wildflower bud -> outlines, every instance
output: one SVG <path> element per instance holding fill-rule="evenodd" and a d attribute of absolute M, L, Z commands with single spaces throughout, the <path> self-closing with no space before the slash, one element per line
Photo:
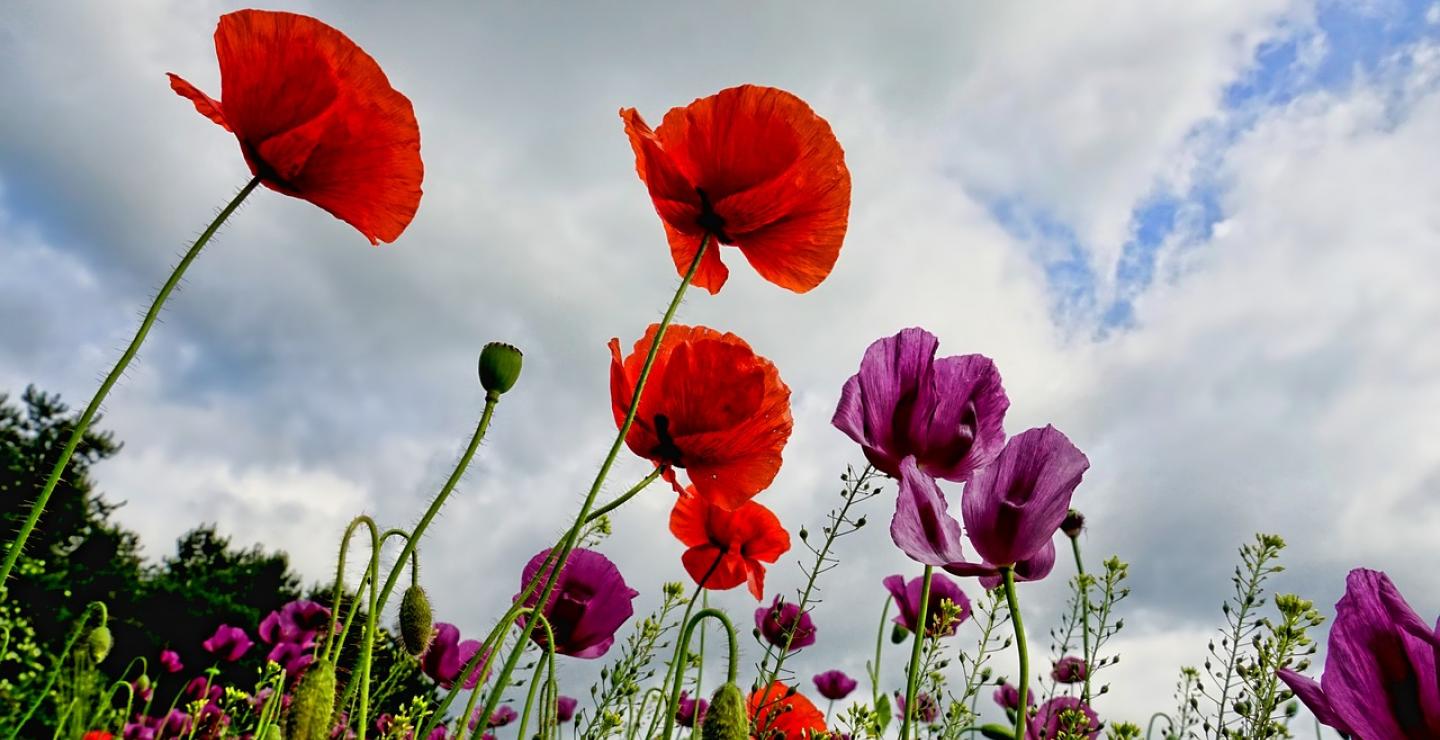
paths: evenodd
<path fill-rule="evenodd" d="M 328 660 L 319 660 L 305 673 L 295 691 L 289 718 L 289 740 L 328 740 L 332 727 L 331 719 L 334 709 L 334 698 L 336 686 L 335 665 Z"/>
<path fill-rule="evenodd" d="M 400 628 L 403 643 L 408 653 L 417 656 L 424 652 L 428 646 L 433 634 L 433 627 L 431 607 L 424 589 L 417 584 L 412 584 L 405 592 L 402 598 L 399 614 Z"/>
<path fill-rule="evenodd" d="M 862 516 L 855 522 L 855 526 L 858 530 L 858 528 L 864 527 L 867 521 L 866 517 Z"/>
<path fill-rule="evenodd" d="M 799 531 L 799 535 L 802 541 L 808 539 L 809 534 L 807 529 L 802 526 Z"/>
<path fill-rule="evenodd" d="M 1011 729 L 995 724 L 987 724 L 979 728 L 980 732 L 983 736 L 992 740 L 1014 740 L 1014 736 Z"/>
<path fill-rule="evenodd" d="M 713 696 L 702 726 L 702 740 L 748 740 L 750 733 L 749 721 L 745 701 L 737 684 L 726 682 Z"/>
<path fill-rule="evenodd" d="M 1070 509 L 1061 524 L 1060 528 L 1067 536 L 1073 539 L 1079 536 L 1085 525 L 1085 518 L 1081 513 L 1074 509 Z"/>
<path fill-rule="evenodd" d="M 134 683 L 135 691 L 142 693 L 150 689 L 151 685 L 151 682 L 147 675 L 141 674 Z"/>
<path fill-rule="evenodd" d="M 108 655 L 113 645 L 113 639 L 111 631 L 104 624 L 92 629 L 87 638 L 87 647 L 90 655 L 96 663 L 103 662 Z"/>
<path fill-rule="evenodd" d="M 511 345 L 492 341 L 483 348 L 479 360 L 479 374 L 482 385 L 487 392 L 498 395 L 507 392 L 515 385 L 522 368 L 523 354 L 519 349 Z"/>
<path fill-rule="evenodd" d="M 902 625 L 897 623 L 892 626 L 891 639 L 892 644 L 901 644 L 909 637 L 909 630 Z"/>

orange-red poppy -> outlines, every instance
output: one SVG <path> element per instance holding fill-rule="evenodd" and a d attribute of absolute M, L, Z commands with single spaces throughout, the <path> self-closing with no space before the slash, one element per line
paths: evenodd
<path fill-rule="evenodd" d="M 632 451 L 662 467 L 677 492 L 684 493 L 672 469 L 684 468 L 697 492 L 721 508 L 733 510 L 770 485 L 781 466 L 781 453 L 793 426 L 789 403 L 790 392 L 772 363 L 758 355 L 739 336 L 702 327 L 671 325 L 663 338 L 626 442 Z M 624 422 L 643 363 L 659 327 L 652 324 L 631 354 L 622 359 L 619 339 L 611 339 L 612 360 L 611 379 L 612 405 L 617 427 Z"/>
<path fill-rule="evenodd" d="M 778 680 L 762 691 L 758 690 L 751 692 L 748 703 L 752 735 L 763 740 L 796 740 L 802 738 L 809 738 L 826 731 L 824 716 L 807 697 Z"/>
<path fill-rule="evenodd" d="M 795 292 L 807 292 L 825 279 L 837 259 L 847 227 L 851 185 L 843 151 L 826 121 L 795 95 L 775 88 L 746 85 L 728 89 L 668 112 L 653 132 L 632 107 L 620 111 L 636 157 L 637 172 L 647 187 L 664 226 L 678 272 L 686 274 L 706 233 L 722 244 L 737 246 L 762 278 Z M 702 259 L 693 282 L 713 294 L 719 291 L 729 274 L 713 241 Z"/>
<path fill-rule="evenodd" d="M 355 227 L 374 244 L 394 241 L 412 220 L 420 200 L 423 169 L 419 151 L 419 131 L 410 101 L 392 87 L 378 64 L 344 34 L 311 17 L 284 12 L 244 10 L 222 15 L 214 36 L 221 77 L 222 99 L 215 100 L 172 72 L 171 89 L 192 101 L 200 113 L 235 134 L 252 173 L 273 190 L 309 201 Z"/>
<path fill-rule="evenodd" d="M 670 515 L 670 531 L 688 548 L 682 556 L 682 564 L 696 582 L 711 590 L 726 590 L 747 582 L 751 594 L 757 599 L 763 599 L 765 568 L 763 563 L 773 563 L 790 548 L 789 535 L 773 512 L 761 504 L 751 501 L 729 511 L 713 504 L 709 498 L 698 494 L 692 485 L 679 498 Z"/>

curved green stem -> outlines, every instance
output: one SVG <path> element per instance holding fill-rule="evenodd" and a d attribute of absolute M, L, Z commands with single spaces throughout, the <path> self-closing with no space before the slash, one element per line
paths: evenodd
<path fill-rule="evenodd" d="M 554 637 L 550 624 L 538 607 L 521 610 L 517 616 L 527 616 L 526 623 L 531 626 L 538 622 L 544 627 L 547 645 L 552 647 L 546 649 L 553 653 Z M 471 734 L 472 740 L 483 735 L 488 725 L 488 720 L 496 708 L 487 704 L 481 716 L 483 720 L 477 720 L 476 728 Z M 462 727 L 471 717 L 480 692 L 478 687 L 471 694 L 462 716 Z M 514 664 L 523 653 L 523 645 L 513 652 L 507 661 L 507 667 L 513 671 Z M 456 680 L 456 686 L 462 685 L 470 673 L 463 669 Z M 476 662 L 473 657 L 471 662 Z"/>
<path fill-rule="evenodd" d="M 1028 716 L 1028 692 L 1030 667 L 1027 643 L 1016 591 L 1013 567 L 1005 566 L 1000 568 L 1004 583 L 1005 593 L 1015 635 L 1019 662 L 1018 708 L 1015 729 L 1015 738 L 1024 738 Z"/>
<path fill-rule="evenodd" d="M 704 591 L 704 585 L 718 567 L 725 553 L 721 551 L 703 576 L 697 583 L 695 592 L 688 601 L 686 609 L 679 622 L 683 631 L 684 627 L 689 621 L 696 605 Z M 674 654 L 667 667 L 667 671 L 660 685 L 664 687 L 668 687 L 677 671 L 683 675 L 684 671 L 684 665 L 688 659 L 688 647 L 685 641 L 679 641 L 676 646 Z M 652 738 L 660 718 L 657 714 L 648 725 L 646 736 Z"/>
<path fill-rule="evenodd" d="M 178 284 L 186 270 L 222 225 L 261 181 L 258 176 L 249 181 L 201 234 L 176 266 L 155 297 L 136 334 L 114 367 L 105 378 L 78 421 L 25 521 L 10 546 L 5 561 L 0 567 L 0 586 L 6 582 L 29 536 L 34 529 L 63 473 L 107 395 L 122 375 L 139 350 L 169 296 Z"/>
<path fill-rule="evenodd" d="M 899 734 L 900 740 L 908 740 L 912 717 L 917 711 L 916 696 L 923 645 L 930 626 L 928 622 L 928 611 L 933 573 L 933 566 L 926 565 L 924 571 L 921 596 L 916 627 L 907 674 L 906 691 L 906 702 Z"/>
<path fill-rule="evenodd" d="M 90 620 L 91 615 L 98 612 L 101 626 L 108 622 L 108 612 L 104 603 L 97 601 L 88 604 L 73 629 L 62 652 L 56 655 L 55 663 L 42 689 L 35 694 L 35 698 L 25 713 L 8 735 L 9 740 L 14 740 L 50 693 L 63 667 Z"/>
<path fill-rule="evenodd" d="M 523 739 L 527 738 L 526 731 L 531 714 L 537 690 L 542 686 L 541 673 L 548 668 L 550 672 L 550 678 L 553 679 L 554 646 L 552 637 L 546 643 L 544 654 L 537 664 L 527 696 L 517 733 L 517 738 Z M 553 636 L 552 629 L 546 619 L 544 626 L 547 636 Z M 545 620 L 545 616 L 532 609 L 531 613 L 535 619 Z M 542 713 L 541 728 L 541 733 L 543 736 L 545 725 Z"/>
<path fill-rule="evenodd" d="M 627 491 L 610 502 L 598 508 L 590 514 L 585 521 L 587 523 L 591 522 L 621 506 L 645 488 L 660 476 L 665 468 L 660 466 Z"/>
<path fill-rule="evenodd" d="M 723 612 L 717 609 L 705 608 L 696 613 L 691 619 L 686 622 L 680 636 L 678 654 L 682 656 L 686 654 L 691 635 L 697 624 L 707 618 L 711 618 L 720 622 L 724 628 L 728 644 L 727 683 L 735 683 L 738 673 L 738 641 L 733 624 Z M 675 674 L 672 688 L 667 697 L 663 738 L 669 740 L 673 735 L 676 714 L 679 698 L 683 686 L 684 672 L 682 669 Z"/>
<path fill-rule="evenodd" d="M 877 706 L 880 698 L 879 677 L 885 630 L 889 609 L 893 601 L 893 596 L 887 595 L 884 601 L 881 618 L 877 632 L 874 661 L 870 667 L 869 674 L 872 686 L 872 706 Z"/>
<path fill-rule="evenodd" d="M 361 643 L 359 705 L 357 730 L 358 740 L 365 740 L 368 727 L 368 717 L 371 667 L 374 641 L 376 633 L 378 606 L 377 591 L 375 587 L 379 577 L 379 558 L 382 547 L 382 539 L 374 522 L 365 517 L 370 534 L 372 547 L 370 560 L 367 569 L 367 574 L 370 585 L 367 592 L 369 596 L 369 606 L 366 617 L 366 629 Z M 403 554 L 402 559 L 397 563 L 397 567 L 404 566 Z M 357 603 L 360 596 L 357 592 Z"/>
<path fill-rule="evenodd" d="M 1146 735 L 1146 740 L 1150 740 L 1151 735 L 1153 732 L 1155 723 L 1157 719 L 1164 717 L 1170 724 L 1173 728 L 1174 722 L 1165 712 L 1156 712 L 1151 717 L 1147 726 Z"/>
<path fill-rule="evenodd" d="M 710 233 L 705 233 L 687 272 L 682 280 L 657 328 L 638 378 L 627 413 L 580 509 L 574 522 L 562 539 L 554 563 L 535 603 L 542 605 L 547 604 L 561 571 L 565 566 L 581 530 L 588 518 L 597 497 L 622 447 L 635 420 L 643 393 L 665 335 L 712 240 Z M 529 640 L 536 620 L 527 620 L 518 640 L 488 697 L 485 708 L 487 714 L 494 711 L 507 685 L 519 654 Z"/>
<path fill-rule="evenodd" d="M 1094 657 L 1091 653 L 1090 641 L 1088 586 L 1079 544 L 1078 536 L 1070 537 L 1077 570 L 1081 611 L 1084 666 L 1085 673 L 1082 692 L 1082 700 L 1088 707 L 1091 697 L 1091 684 L 1092 662 Z"/>

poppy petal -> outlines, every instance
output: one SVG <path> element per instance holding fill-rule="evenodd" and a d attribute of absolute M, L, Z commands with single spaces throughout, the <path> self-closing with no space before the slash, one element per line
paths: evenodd
<path fill-rule="evenodd" d="M 737 554 L 724 552 L 712 545 L 691 548 L 682 554 L 682 563 L 688 573 L 697 584 L 704 583 L 704 588 L 711 590 L 729 590 L 747 581 L 745 563 Z"/>
<path fill-rule="evenodd" d="M 211 98 L 186 80 L 172 73 L 167 73 L 173 91 L 182 96 L 192 101 L 197 111 L 217 124 L 230 131 L 231 129 L 225 118 L 220 102 Z"/>
<path fill-rule="evenodd" d="M 696 495 L 687 493 L 679 497 L 670 515 L 669 524 L 670 532 L 683 544 L 692 548 L 710 543 L 707 524 L 708 505 Z"/>
<path fill-rule="evenodd" d="M 950 563 L 964 560 L 962 545 L 963 537 L 960 523 L 948 513 L 948 507 L 943 493 L 933 479 L 919 470 L 914 456 L 908 456 L 902 462 L 900 468 L 901 476 L 896 510 L 891 525 L 891 536 L 896 545 L 912 559 L 923 564 L 942 567 Z"/>

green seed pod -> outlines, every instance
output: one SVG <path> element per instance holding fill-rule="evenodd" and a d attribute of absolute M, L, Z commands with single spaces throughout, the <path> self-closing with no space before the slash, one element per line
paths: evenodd
<path fill-rule="evenodd" d="M 717 690 L 714 695 L 702 726 L 702 740 L 748 740 L 750 732 L 748 713 L 745 701 L 739 687 L 733 683 L 726 683 Z"/>
<path fill-rule="evenodd" d="M 319 660 L 312 665 L 303 677 L 296 689 L 289 715 L 289 736 L 291 740 L 328 740 L 332 726 L 336 685 L 335 665 L 327 660 Z"/>
<path fill-rule="evenodd" d="M 483 347 L 479 361 L 479 374 L 482 385 L 487 392 L 498 395 L 509 391 L 515 384 L 520 374 L 523 361 L 523 353 L 517 348 L 506 343 L 492 342 Z"/>
<path fill-rule="evenodd" d="M 418 656 L 425 651 L 432 637 L 433 630 L 432 613 L 429 601 L 424 589 L 417 584 L 412 584 L 404 593 L 399 610 L 400 630 L 404 646 L 411 655 Z"/>
<path fill-rule="evenodd" d="M 891 635 L 890 639 L 893 644 L 900 644 L 906 641 L 910 635 L 910 631 L 898 623 L 895 623 L 892 627 Z"/>
<path fill-rule="evenodd" d="M 113 639 L 111 631 L 104 624 L 93 629 L 87 637 L 87 647 L 91 656 L 96 663 L 103 662 L 110 652 L 113 645 Z"/>

